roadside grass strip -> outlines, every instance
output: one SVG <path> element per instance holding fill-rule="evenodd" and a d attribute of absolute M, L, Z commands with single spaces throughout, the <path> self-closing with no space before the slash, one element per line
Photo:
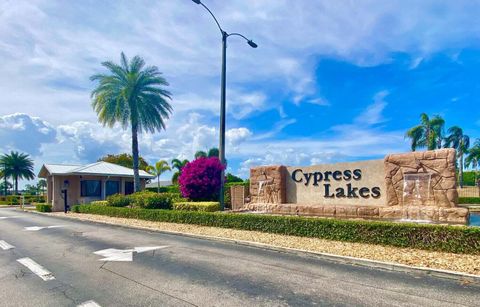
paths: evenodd
<path fill-rule="evenodd" d="M 87 301 L 79 305 L 76 306 L 78 307 L 101 307 L 101 305 L 100 305 L 94 301 L 92 300 L 88 300 L 90 301 Z"/>
<path fill-rule="evenodd" d="M 30 258 L 26 257 L 25 258 L 17 259 L 17 261 L 29 269 L 35 274 L 45 281 L 54 280 L 55 278 L 52 273 Z"/>
<path fill-rule="evenodd" d="M 24 227 L 24 230 L 27 231 L 38 231 L 44 229 L 48 229 L 64 227 L 63 225 L 57 225 L 53 226 L 34 226 Z"/>
<path fill-rule="evenodd" d="M 11 245 L 5 241 L 4 240 L 0 240 L 0 248 L 3 250 L 7 250 L 15 248 L 13 247 L 15 246 Z"/>

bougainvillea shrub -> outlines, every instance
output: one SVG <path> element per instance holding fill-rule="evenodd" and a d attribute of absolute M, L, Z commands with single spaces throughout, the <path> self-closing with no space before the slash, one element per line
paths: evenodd
<path fill-rule="evenodd" d="M 217 200 L 219 195 L 221 173 L 224 168 L 220 161 L 217 157 L 212 157 L 208 158 L 199 158 L 192 161 L 185 165 L 178 180 L 182 196 L 194 201 L 200 201 Z"/>

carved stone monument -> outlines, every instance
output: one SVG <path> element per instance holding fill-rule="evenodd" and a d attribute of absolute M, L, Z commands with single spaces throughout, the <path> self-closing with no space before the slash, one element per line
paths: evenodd
<path fill-rule="evenodd" d="M 457 207 L 458 197 L 456 186 L 455 149 L 441 149 L 439 150 L 388 155 L 382 160 L 377 160 L 303 167 L 265 166 L 252 168 L 250 179 L 251 202 L 245 205 L 243 210 L 250 210 L 281 214 L 359 218 L 389 219 L 413 221 L 422 221 L 465 224 L 468 220 L 468 209 Z"/>

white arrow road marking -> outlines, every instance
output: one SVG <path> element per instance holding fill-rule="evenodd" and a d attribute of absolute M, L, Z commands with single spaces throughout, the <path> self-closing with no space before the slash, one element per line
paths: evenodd
<path fill-rule="evenodd" d="M 54 226 L 36 226 L 24 227 L 24 230 L 29 231 L 38 231 L 44 229 L 49 229 L 54 228 L 65 227 L 62 225 L 56 225 Z"/>
<path fill-rule="evenodd" d="M 127 249 L 123 250 L 112 248 L 100 250 L 93 253 L 105 257 L 98 261 L 133 261 L 133 252 L 140 253 L 162 249 L 169 246 L 153 246 L 151 247 L 135 247 L 132 249 Z"/>
<path fill-rule="evenodd" d="M 52 280 L 56 279 L 55 278 L 52 273 L 30 258 L 26 257 L 26 258 L 17 259 L 17 261 L 29 269 L 35 274 L 45 281 Z"/>
<path fill-rule="evenodd" d="M 88 300 L 90 301 L 87 301 L 79 305 L 76 306 L 78 307 L 102 307 L 99 304 L 92 300 Z"/>
<path fill-rule="evenodd" d="M 12 249 L 15 247 L 11 245 L 10 244 L 3 240 L 0 240 L 0 248 L 4 249 L 2 250 L 7 250 Z"/>

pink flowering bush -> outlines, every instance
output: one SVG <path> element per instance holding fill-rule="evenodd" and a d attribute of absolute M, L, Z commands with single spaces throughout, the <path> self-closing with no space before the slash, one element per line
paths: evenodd
<path fill-rule="evenodd" d="M 208 158 L 199 158 L 194 160 L 183 167 L 178 180 L 182 196 L 194 201 L 217 200 L 219 195 L 221 172 L 224 167 L 217 157 L 212 157 Z"/>

